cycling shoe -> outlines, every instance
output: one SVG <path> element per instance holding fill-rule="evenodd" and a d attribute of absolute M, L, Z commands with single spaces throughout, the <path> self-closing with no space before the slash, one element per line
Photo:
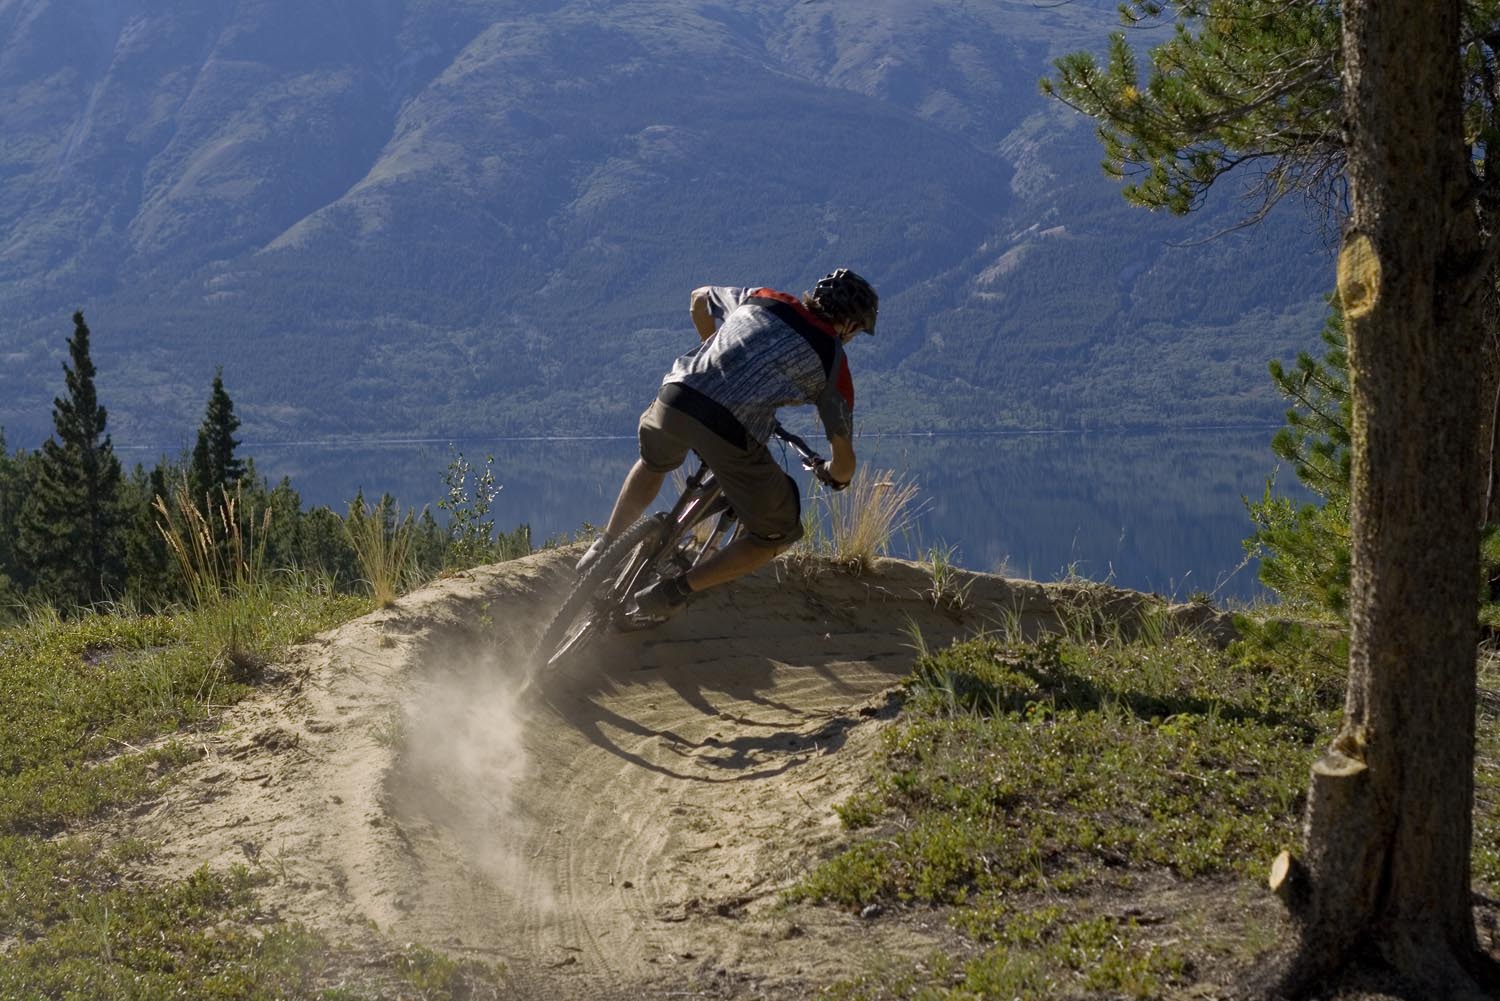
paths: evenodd
<path fill-rule="evenodd" d="M 686 606 L 688 592 L 681 576 L 657 582 L 634 594 L 635 613 L 642 618 L 658 621 L 664 621 L 676 615 Z"/>
<path fill-rule="evenodd" d="M 608 547 L 610 540 L 601 534 L 578 561 L 575 567 L 575 572 L 581 575 L 591 566 Z"/>

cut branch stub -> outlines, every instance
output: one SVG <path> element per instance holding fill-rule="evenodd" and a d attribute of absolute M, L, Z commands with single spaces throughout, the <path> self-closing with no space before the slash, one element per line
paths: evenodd
<path fill-rule="evenodd" d="M 1347 236 L 1341 249 L 1337 266 L 1337 290 L 1346 318 L 1358 318 L 1370 313 L 1379 298 L 1381 282 L 1381 263 L 1373 241 L 1364 232 L 1354 231 Z"/>
<path fill-rule="evenodd" d="M 1268 880 L 1270 888 L 1294 918 L 1299 918 L 1306 913 L 1311 891 L 1309 878 L 1305 866 L 1289 851 L 1283 851 L 1273 862 Z"/>

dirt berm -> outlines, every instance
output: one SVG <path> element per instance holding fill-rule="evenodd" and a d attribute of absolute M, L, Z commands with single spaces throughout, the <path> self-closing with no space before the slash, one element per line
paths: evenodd
<path fill-rule="evenodd" d="M 532 644 L 569 582 L 575 553 L 553 551 L 441 581 L 308 643 L 202 740 L 203 759 L 131 823 L 135 832 L 157 846 L 153 875 L 178 876 L 201 865 L 249 864 L 273 875 L 264 894 L 275 912 L 349 941 L 369 936 L 372 925 L 390 937 L 504 965 L 510 997 L 600 999 L 681 996 L 804 996 L 811 985 L 867 968 L 880 957 L 917 953 L 947 938 L 940 918 L 869 921 L 834 908 L 782 905 L 777 893 L 825 855 L 842 836 L 832 808 L 868 776 L 879 730 L 897 710 L 896 682 L 913 666 L 914 631 L 930 646 L 1009 621 L 1033 631 L 1055 621 L 1058 601 L 1077 601 L 1081 589 L 971 575 L 962 612 L 933 601 L 931 576 L 919 565 L 884 560 L 862 575 L 777 566 L 697 599 L 684 615 L 653 631 L 606 638 L 588 663 L 516 694 Z M 1116 615 L 1139 607 L 1142 596 L 1094 588 L 1088 605 Z M 1208 611 L 1184 607 L 1177 614 L 1201 626 Z"/>

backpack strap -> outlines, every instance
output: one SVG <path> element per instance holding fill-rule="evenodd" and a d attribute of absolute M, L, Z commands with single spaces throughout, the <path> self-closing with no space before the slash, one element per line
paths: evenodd
<path fill-rule="evenodd" d="M 746 301 L 761 300 L 771 300 L 790 307 L 800 316 L 803 321 L 829 336 L 836 337 L 835 331 L 829 322 L 806 307 L 800 299 L 787 293 L 764 287 L 750 290 L 747 294 Z M 762 301 L 759 305 L 767 305 Z"/>

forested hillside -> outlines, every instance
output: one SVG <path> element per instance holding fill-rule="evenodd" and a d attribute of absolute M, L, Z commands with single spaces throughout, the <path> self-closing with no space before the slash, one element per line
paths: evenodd
<path fill-rule="evenodd" d="M 175 445 L 195 422 L 203 386 L 222 363 L 250 440 L 357 435 L 629 432 L 661 369 L 691 341 L 686 292 L 700 282 L 767 283 L 797 291 L 826 269 L 849 264 L 883 291 L 881 335 L 853 352 L 864 430 L 1109 426 L 1277 419 L 1282 407 L 1264 373 L 1266 359 L 1315 344 L 1331 268 L 1316 222 L 1291 206 L 1257 229 L 1208 239 L 1251 211 L 1229 191 L 1188 220 L 1151 217 L 1127 207 L 1100 171 L 1089 124 L 1036 92 L 1056 54 L 1098 44 L 1115 17 L 1111 3 L 772 0 L 601 2 L 199 0 L 167 5 L 140 0 L 0 0 L 0 422 L 15 445 L 44 438 L 72 309 L 85 308 L 116 441 Z"/>

